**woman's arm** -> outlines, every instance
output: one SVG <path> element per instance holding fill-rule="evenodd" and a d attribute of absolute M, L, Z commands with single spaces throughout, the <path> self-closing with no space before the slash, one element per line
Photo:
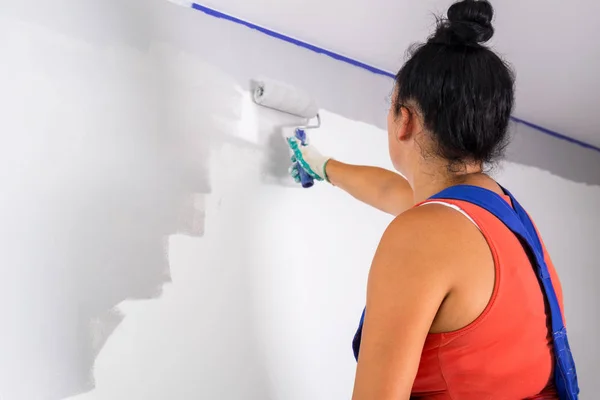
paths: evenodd
<path fill-rule="evenodd" d="M 347 164 L 333 160 L 329 160 L 326 165 L 326 173 L 329 180 L 333 185 L 342 189 L 360 201 L 389 214 L 396 216 L 411 208 L 414 204 L 413 192 L 407 180 L 400 175 L 391 171 L 378 167 L 362 166 Z"/>
<path fill-rule="evenodd" d="M 367 291 L 367 303 L 354 390 L 352 400 L 409 400 L 419 365 L 424 343 L 441 304 L 452 288 L 456 266 L 461 264 L 460 252 L 451 247 L 453 231 L 450 224 L 453 220 L 444 217 L 446 210 L 442 210 L 442 217 L 429 206 L 411 210 L 397 217 L 390 225 L 382 237 L 371 267 Z"/>
<path fill-rule="evenodd" d="M 382 211 L 397 216 L 414 205 L 413 191 L 407 181 L 400 175 L 386 169 L 375 167 L 352 165 L 343 163 L 322 155 L 313 145 L 303 146 L 294 138 L 288 138 L 288 142 L 293 153 L 293 162 L 299 162 L 310 175 L 319 180 L 328 180 L 334 185 L 342 189 L 357 199 Z M 298 171 L 294 167 L 291 172 L 294 177 L 298 179 Z"/>

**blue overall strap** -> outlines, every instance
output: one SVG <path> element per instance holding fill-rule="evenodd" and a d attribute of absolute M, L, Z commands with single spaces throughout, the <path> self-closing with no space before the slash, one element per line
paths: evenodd
<path fill-rule="evenodd" d="M 358 362 L 359 355 L 362 336 L 362 333 L 364 321 L 366 311 L 366 307 L 362 313 L 358 328 L 353 339 L 352 346 L 355 359 Z"/>
<path fill-rule="evenodd" d="M 513 207 L 508 204 L 502 197 L 491 191 L 479 187 L 466 185 L 458 185 L 446 189 L 429 199 L 459 200 L 468 202 L 487 210 L 503 222 L 519 239 L 535 263 L 535 269 L 549 307 L 550 315 L 550 323 L 554 344 L 554 358 L 555 362 L 554 379 L 557 391 L 561 400 L 577 400 L 579 392 L 575 364 L 571 352 L 561 310 L 548 268 L 544 258 L 544 250 L 534 225 L 526 212 L 507 189 L 502 188 L 505 194 L 510 197 Z"/>

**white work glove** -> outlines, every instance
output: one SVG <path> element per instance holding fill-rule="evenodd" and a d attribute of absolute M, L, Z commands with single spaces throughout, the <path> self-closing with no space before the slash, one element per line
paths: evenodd
<path fill-rule="evenodd" d="M 294 136 L 286 137 L 290 149 L 291 159 L 293 163 L 292 167 L 290 167 L 290 173 L 296 182 L 300 182 L 299 172 L 296 163 L 299 163 L 306 172 L 314 179 L 318 181 L 325 181 L 329 182 L 326 172 L 326 166 L 331 157 L 324 156 L 313 146 L 308 143 L 304 146 L 301 141 Z"/>

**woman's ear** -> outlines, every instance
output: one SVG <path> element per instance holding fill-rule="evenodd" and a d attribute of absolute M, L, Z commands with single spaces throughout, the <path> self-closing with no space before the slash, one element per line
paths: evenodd
<path fill-rule="evenodd" d="M 399 141 L 406 141 L 412 137 L 412 114 L 410 110 L 405 106 L 401 106 L 399 112 L 397 120 L 396 139 Z"/>

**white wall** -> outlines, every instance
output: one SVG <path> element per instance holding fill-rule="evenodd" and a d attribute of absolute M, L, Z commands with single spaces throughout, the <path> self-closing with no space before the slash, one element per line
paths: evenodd
<path fill-rule="evenodd" d="M 354 368 L 350 343 L 364 303 L 366 274 L 377 242 L 390 218 L 323 184 L 307 191 L 296 188 L 285 177 L 287 156 L 276 126 L 286 122 L 279 116 L 251 105 L 246 90 L 249 79 L 263 74 L 310 87 L 324 103 L 324 126 L 312 136 L 315 145 L 341 160 L 392 167 L 387 159 L 386 132 L 368 122 L 384 114 L 391 82 L 225 24 L 161 2 L 115 2 L 78 3 L 73 19 L 17 7 L 0 16 L 0 44 L 4 61 L 0 67 L 0 98 L 2 147 L 3 201 L 1 317 L 8 329 L 0 330 L 0 394 L 10 400 L 57 399 L 71 396 L 75 399 L 329 399 L 350 397 Z M 600 321 L 589 305 L 598 303 L 594 248 L 600 224 L 594 205 L 600 202 L 600 187 L 577 183 L 530 166 L 508 163 L 497 174 L 536 218 L 563 280 L 572 345 L 578 363 L 584 400 L 600 389 L 592 374 L 599 355 L 595 342 Z M 573 164 L 600 165 L 597 156 L 577 148 L 563 153 Z M 95 18 L 86 24 L 76 22 L 93 11 Z M 520 131 L 518 140 L 547 144 L 522 138 L 536 133 Z M 370 99 L 371 108 L 359 107 Z"/>

